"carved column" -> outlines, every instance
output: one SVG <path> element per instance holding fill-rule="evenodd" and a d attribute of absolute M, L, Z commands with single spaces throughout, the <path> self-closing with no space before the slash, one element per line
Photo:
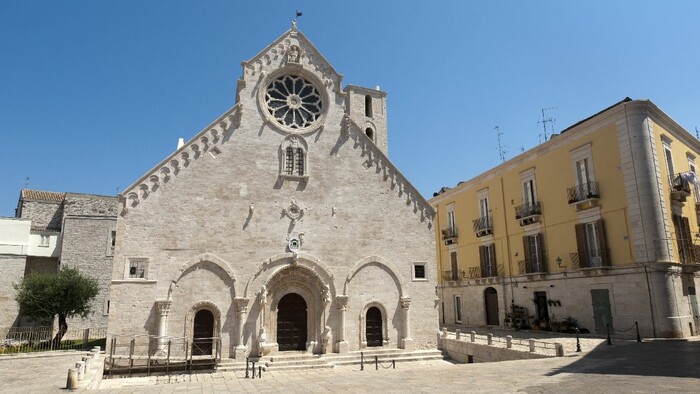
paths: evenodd
<path fill-rule="evenodd" d="M 337 331 L 338 335 L 337 346 L 337 353 L 348 353 L 348 344 L 345 337 L 345 332 L 346 312 L 347 308 L 348 296 L 346 295 L 340 295 L 336 296 L 336 300 L 338 309 L 338 327 Z"/>
<path fill-rule="evenodd" d="M 243 340 L 243 328 L 246 318 L 249 299 L 241 297 L 236 297 L 233 299 L 236 314 L 235 337 L 236 343 L 234 357 L 235 359 L 239 352 L 244 356 L 247 348 Z"/>
<path fill-rule="evenodd" d="M 159 313 L 158 324 L 158 329 L 157 333 L 158 337 L 158 351 L 163 353 L 166 349 L 166 341 L 165 337 L 167 336 L 167 319 L 170 309 L 171 305 L 171 301 L 167 300 L 156 301 L 157 309 Z"/>
<path fill-rule="evenodd" d="M 401 307 L 404 313 L 404 336 L 402 340 L 402 345 L 401 347 L 407 350 L 412 351 L 414 350 L 413 341 L 411 337 L 410 330 L 410 318 L 409 309 L 411 301 L 410 297 L 401 297 Z"/>

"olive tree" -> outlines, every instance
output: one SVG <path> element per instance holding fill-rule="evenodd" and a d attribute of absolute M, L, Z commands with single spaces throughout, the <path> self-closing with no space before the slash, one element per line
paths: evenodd
<path fill-rule="evenodd" d="M 84 275 L 76 269 L 70 268 L 64 268 L 57 274 L 43 274 L 33 273 L 25 277 L 21 283 L 13 285 L 17 292 L 15 299 L 18 303 L 22 314 L 30 317 L 43 324 L 49 325 L 53 324 L 54 318 L 58 316 L 59 329 L 54 339 L 56 343 L 60 342 L 68 328 L 67 319 L 76 316 L 87 317 L 91 311 L 90 303 L 97 295 L 99 291 L 98 281 L 94 278 Z"/>

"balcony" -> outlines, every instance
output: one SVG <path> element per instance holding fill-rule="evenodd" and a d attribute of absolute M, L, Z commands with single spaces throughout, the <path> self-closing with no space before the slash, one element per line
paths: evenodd
<path fill-rule="evenodd" d="M 463 271 L 456 271 L 448 270 L 442 272 L 442 276 L 443 282 L 449 282 L 447 281 L 457 282 L 461 280 L 461 279 L 465 277 L 465 272 Z"/>
<path fill-rule="evenodd" d="M 442 240 L 444 241 L 445 245 L 448 245 L 456 243 L 458 235 L 457 234 L 457 228 L 455 227 L 449 227 L 441 231 L 442 235 Z"/>
<path fill-rule="evenodd" d="M 492 219 L 491 215 L 487 215 L 489 216 L 481 217 L 473 221 L 473 230 L 478 238 L 487 235 L 493 234 L 492 223 Z"/>
<path fill-rule="evenodd" d="M 539 259 L 521 260 L 518 262 L 519 266 L 519 270 L 520 274 L 539 274 L 548 273 L 548 266 L 546 260 L 543 255 L 538 258 Z"/>
<path fill-rule="evenodd" d="M 580 210 L 597 206 L 597 202 L 600 198 L 598 182 L 588 182 L 567 189 L 568 199 L 568 204 L 577 206 L 575 207 Z"/>
<path fill-rule="evenodd" d="M 687 197 L 691 195 L 691 184 L 697 183 L 697 179 L 694 173 L 689 172 L 675 174 L 669 177 L 669 181 L 671 197 L 672 201 L 677 201 L 683 203 L 685 202 Z"/>
<path fill-rule="evenodd" d="M 571 262 L 571 269 L 598 268 L 606 267 L 610 266 L 610 262 L 608 258 L 609 254 L 609 249 L 590 249 L 583 255 L 581 255 L 577 252 L 573 252 L 569 253 Z"/>
<path fill-rule="evenodd" d="M 528 203 L 520 205 L 515 207 L 516 217 L 522 227 L 533 223 L 539 222 L 542 214 L 541 206 L 541 202 L 535 202 L 533 203 Z"/>

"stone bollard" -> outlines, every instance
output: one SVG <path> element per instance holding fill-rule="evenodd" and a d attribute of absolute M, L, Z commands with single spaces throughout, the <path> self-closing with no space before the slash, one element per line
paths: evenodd
<path fill-rule="evenodd" d="M 512 336 L 508 335 L 507 337 L 506 335 L 506 347 L 509 349 L 513 348 L 512 347 Z"/>
<path fill-rule="evenodd" d="M 535 341 L 534 339 L 530 339 L 528 340 L 529 344 L 529 351 L 533 353 L 535 352 Z"/>
<path fill-rule="evenodd" d="M 556 357 L 563 357 L 564 355 L 564 350 L 563 345 L 559 343 L 555 343 L 555 347 Z"/>
<path fill-rule="evenodd" d="M 84 376 L 85 370 L 85 363 L 81 361 L 76 363 L 75 366 L 78 370 L 78 380 L 82 380 Z"/>
<path fill-rule="evenodd" d="M 475 331 L 471 331 L 470 334 L 470 338 L 471 342 L 475 342 L 476 340 L 476 333 Z"/>
<path fill-rule="evenodd" d="M 66 387 L 66 389 L 70 390 L 74 390 L 78 388 L 78 368 L 69 368 L 68 371 Z"/>
<path fill-rule="evenodd" d="M 461 334 L 461 330 L 457 329 L 456 330 L 455 332 L 456 336 L 456 340 L 460 340 Z"/>
<path fill-rule="evenodd" d="M 96 346 L 92 348 L 92 352 L 100 353 L 101 349 L 101 347 L 100 346 Z"/>
<path fill-rule="evenodd" d="M 90 367 L 92 359 L 92 357 L 87 356 L 83 356 L 82 358 L 82 362 L 84 362 L 86 371 L 89 367 Z"/>
<path fill-rule="evenodd" d="M 443 338 L 447 338 L 448 334 L 447 328 L 443 328 L 442 332 L 442 336 Z"/>
<path fill-rule="evenodd" d="M 492 345 L 493 343 L 493 335 L 492 333 L 488 333 L 487 336 L 487 343 L 488 345 Z"/>

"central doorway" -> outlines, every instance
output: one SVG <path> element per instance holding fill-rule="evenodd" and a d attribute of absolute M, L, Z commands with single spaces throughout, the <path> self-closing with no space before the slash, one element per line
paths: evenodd
<path fill-rule="evenodd" d="M 307 338 L 307 305 L 303 297 L 295 293 L 290 293 L 282 297 L 279 302 L 277 310 L 277 342 L 280 351 L 301 350 L 305 350 Z"/>
<path fill-rule="evenodd" d="M 499 324 L 498 294 L 496 288 L 490 287 L 484 290 L 485 309 L 486 315 L 486 324 L 489 325 L 498 326 Z"/>
<path fill-rule="evenodd" d="M 366 339 L 368 347 L 375 347 L 383 345 L 383 335 L 382 318 L 381 311 L 376 307 L 372 307 L 368 309 L 366 316 Z"/>
<path fill-rule="evenodd" d="M 193 332 L 192 353 L 193 356 L 208 355 L 212 355 L 214 331 L 214 316 L 212 312 L 206 309 L 202 309 L 195 314 Z"/>

